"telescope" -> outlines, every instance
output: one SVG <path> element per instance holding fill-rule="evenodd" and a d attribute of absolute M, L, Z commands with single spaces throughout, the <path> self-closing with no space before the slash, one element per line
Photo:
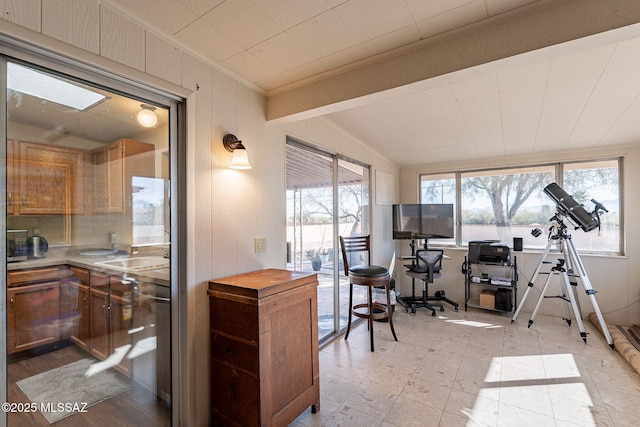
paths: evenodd
<path fill-rule="evenodd" d="M 600 227 L 600 211 L 608 212 L 608 210 L 600 203 L 593 199 L 590 200 L 595 206 L 593 211 L 589 212 L 571 196 L 567 193 L 556 183 L 552 183 L 545 187 L 543 191 L 556 203 L 559 213 L 568 217 L 576 225 L 576 229 L 580 227 L 583 231 L 588 232 Z"/>

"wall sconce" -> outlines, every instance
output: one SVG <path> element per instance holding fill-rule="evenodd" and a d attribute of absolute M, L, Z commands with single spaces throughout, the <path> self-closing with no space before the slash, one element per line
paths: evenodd
<path fill-rule="evenodd" d="M 142 110 L 138 113 L 137 118 L 138 122 L 143 126 L 149 128 L 153 127 L 158 123 L 158 119 L 154 111 L 156 108 L 150 105 L 146 104 L 141 104 Z"/>
<path fill-rule="evenodd" d="M 252 167 L 249 163 L 246 148 L 243 146 L 242 141 L 238 140 L 236 136 L 232 134 L 226 134 L 223 138 L 223 144 L 226 150 L 233 153 L 233 157 L 229 168 L 234 169 L 251 169 Z"/>

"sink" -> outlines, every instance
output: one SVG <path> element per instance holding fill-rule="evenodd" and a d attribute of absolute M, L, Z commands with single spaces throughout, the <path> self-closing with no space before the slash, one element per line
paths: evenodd
<path fill-rule="evenodd" d="M 118 252 L 118 250 L 116 249 L 105 248 L 102 248 L 98 249 L 88 249 L 81 252 L 80 251 L 80 255 L 85 256 L 105 256 L 114 254 Z"/>
<path fill-rule="evenodd" d="M 169 259 L 158 256 L 149 256 L 145 257 L 127 258 L 97 262 L 94 264 L 122 271 L 134 272 L 155 269 L 165 268 L 169 266 Z"/>

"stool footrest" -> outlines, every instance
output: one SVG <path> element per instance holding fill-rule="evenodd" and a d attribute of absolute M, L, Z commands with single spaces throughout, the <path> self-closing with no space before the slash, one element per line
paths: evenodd
<path fill-rule="evenodd" d="M 374 303 L 372 305 L 373 314 L 369 313 L 369 308 L 368 304 L 357 304 L 353 306 L 351 311 L 355 316 L 366 319 L 371 318 L 374 320 L 384 319 L 389 317 L 389 312 L 387 306 L 382 304 Z"/>

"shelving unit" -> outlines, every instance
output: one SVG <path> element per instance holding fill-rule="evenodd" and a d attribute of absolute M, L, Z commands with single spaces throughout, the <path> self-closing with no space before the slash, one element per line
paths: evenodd
<path fill-rule="evenodd" d="M 463 272 L 465 276 L 465 311 L 470 307 L 506 313 L 507 312 L 515 312 L 517 305 L 517 283 L 518 279 L 517 266 L 517 258 L 513 256 L 513 261 L 509 263 L 472 263 L 465 257 Z M 500 305 L 496 304 L 493 307 L 481 304 L 479 295 L 485 290 L 495 292 L 494 303 L 501 301 L 506 297 L 509 304 Z M 506 296 L 497 296 L 504 293 Z M 478 291 L 474 291 L 477 287 Z"/>

